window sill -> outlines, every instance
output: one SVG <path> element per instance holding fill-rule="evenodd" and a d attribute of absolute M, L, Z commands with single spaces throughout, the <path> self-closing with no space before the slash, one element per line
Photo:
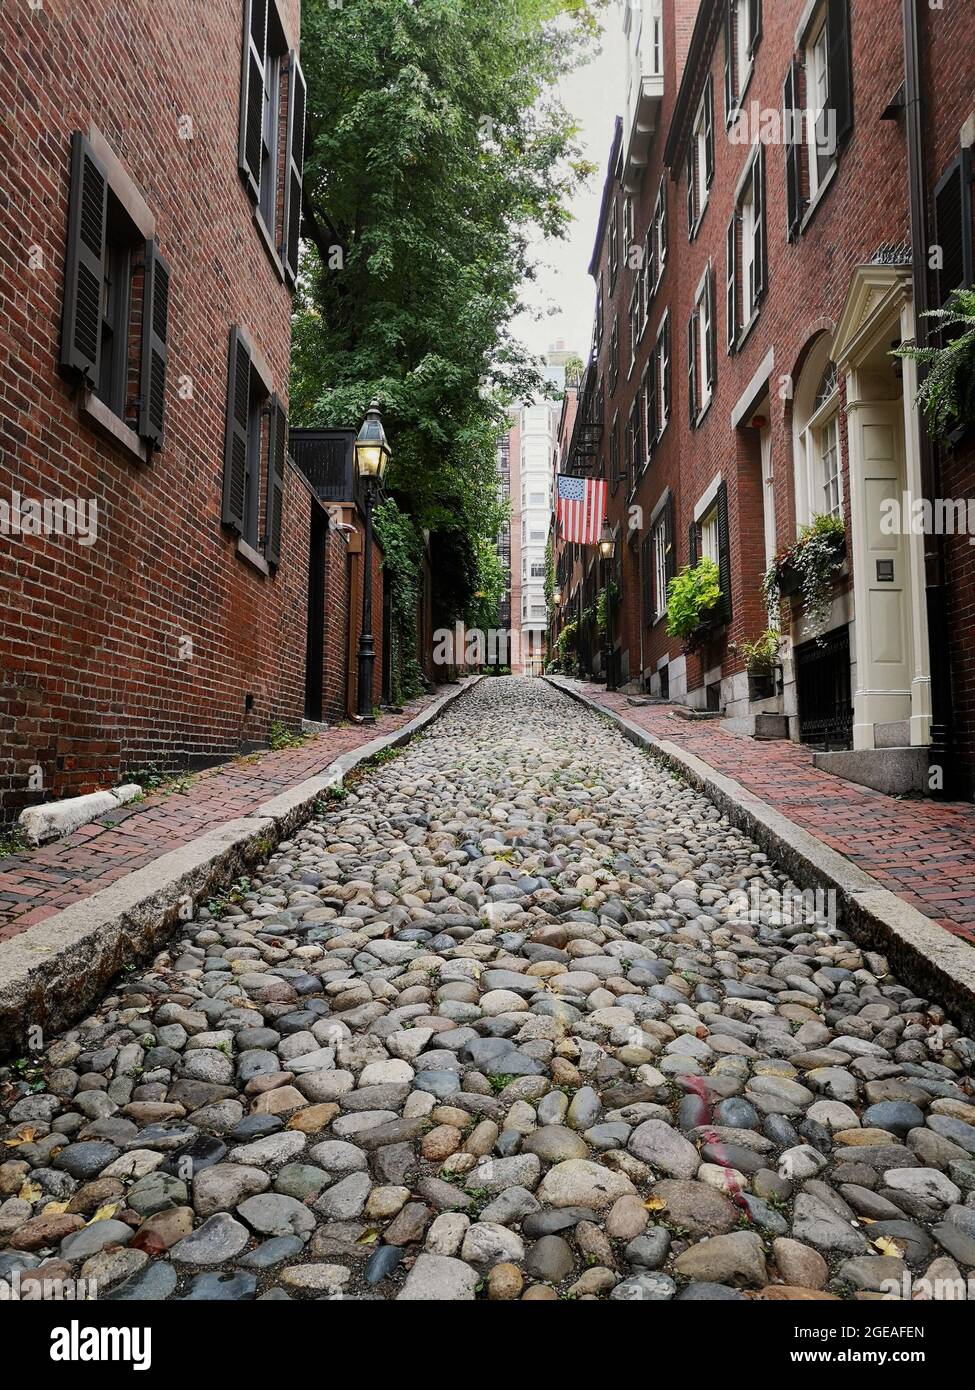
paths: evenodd
<path fill-rule="evenodd" d="M 743 114 L 745 100 L 755 69 L 754 52 L 750 58 L 747 72 L 740 84 L 740 89 L 737 95 L 734 108 L 728 113 L 726 124 L 729 131 L 733 128 Z"/>
<path fill-rule="evenodd" d="M 838 160 L 834 159 L 834 161 L 819 187 L 816 194 L 807 207 L 799 226 L 799 238 L 804 235 L 826 194 L 829 190 L 835 178 L 838 167 Z"/>
<path fill-rule="evenodd" d="M 700 409 L 696 415 L 693 428 L 697 429 L 701 427 L 710 410 L 714 400 L 714 394 L 713 392 L 706 404 Z"/>
<path fill-rule="evenodd" d="M 285 284 L 285 274 L 283 264 L 274 245 L 271 234 L 259 209 L 254 207 L 252 213 L 252 219 L 263 245 L 277 276 L 281 282 Z"/>
<path fill-rule="evenodd" d="M 266 577 L 270 577 L 270 568 L 262 554 L 239 536 L 237 541 L 236 550 L 237 556 Z"/>
<path fill-rule="evenodd" d="M 740 329 L 733 346 L 733 351 L 737 354 L 742 350 L 751 334 L 760 317 L 761 311 L 761 303 L 753 311 L 751 316 L 747 323 Z"/>
<path fill-rule="evenodd" d="M 89 390 L 83 398 L 79 407 L 79 416 L 108 436 L 122 447 L 131 457 L 140 462 L 147 463 L 149 456 L 149 450 L 138 434 L 108 406 Z"/>

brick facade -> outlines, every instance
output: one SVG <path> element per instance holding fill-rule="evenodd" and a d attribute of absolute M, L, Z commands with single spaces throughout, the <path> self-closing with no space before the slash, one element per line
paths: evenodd
<path fill-rule="evenodd" d="M 108 785 L 142 768 L 206 764 L 265 743 L 272 720 L 298 729 L 304 710 L 311 518 L 320 505 L 291 462 L 283 460 L 279 557 L 274 557 L 268 491 L 273 481 L 268 420 L 261 423 L 257 545 L 245 545 L 222 520 L 230 331 L 239 325 L 251 347 L 253 369 L 286 409 L 292 294 L 285 272 L 287 244 L 264 232 L 238 166 L 245 0 L 217 0 L 194 13 L 188 45 L 186 7 L 175 0 L 123 7 L 49 0 L 40 8 L 12 2 L 0 13 L 0 43 L 8 60 L 0 77 L 4 156 L 0 169 L 0 251 L 4 285 L 0 308 L 0 498 L 81 499 L 97 504 L 97 536 L 90 545 L 64 535 L 7 535 L 0 538 L 0 572 L 6 606 L 0 648 L 0 811 Z M 59 367 L 74 131 L 86 136 L 108 166 L 112 188 L 169 265 L 168 351 L 162 448 L 148 450 L 135 429 L 139 377 L 129 371 L 125 407 L 115 415 Z M 343 712 L 333 628 L 345 628 L 347 611 L 346 541 L 330 533 L 327 542 L 326 709 Z M 281 154 L 283 159 L 300 20 L 298 0 L 279 0 L 270 11 L 281 56 Z M 138 336 L 143 272 L 133 262 L 131 333 Z M 283 179 L 280 173 L 273 220 L 283 235 Z"/>
<path fill-rule="evenodd" d="M 890 339 L 859 360 L 850 306 L 872 275 L 911 313 L 911 216 L 907 124 L 899 94 L 905 83 L 905 43 L 901 3 L 745 0 L 643 0 L 643 44 L 654 13 L 661 15 L 663 61 L 656 86 L 644 47 L 644 106 L 639 124 L 625 117 L 610 159 L 591 270 L 603 310 L 588 371 L 604 404 L 597 471 L 609 480 L 610 518 L 619 533 L 616 573 L 622 596 L 614 637 L 616 675 L 624 688 L 666 694 L 703 709 L 721 709 L 737 732 L 753 733 L 759 713 L 785 715 L 793 738 L 800 732 L 797 650 L 809 637 L 802 611 L 794 602 L 785 612 L 784 689 L 774 700 L 750 701 L 741 648 L 767 626 L 760 584 L 769 558 L 795 541 L 801 524 L 824 509 L 821 480 L 804 467 L 800 437 L 819 376 L 837 351 L 844 354 L 832 397 L 848 558 L 835 583 L 828 632 L 849 632 L 853 739 L 866 749 L 885 737 L 924 743 L 930 666 L 924 613 L 923 542 L 903 555 L 914 588 L 907 623 L 914 633 L 910 699 L 898 694 L 904 715 L 871 712 L 864 644 L 874 559 L 865 556 L 863 517 L 850 510 L 861 476 L 851 477 L 850 420 L 873 399 L 848 399 L 849 381 L 894 406 L 901 374 L 889 352 L 901 337 L 895 312 Z M 960 149 L 974 104 L 975 9 L 947 0 L 941 9 L 920 5 L 925 173 L 931 219 L 935 186 Z M 654 552 L 648 534 L 666 496 L 674 498 L 672 572 L 699 557 L 718 491 L 726 496 L 727 534 L 722 561 L 730 612 L 705 645 L 691 655 L 667 635 L 646 570 Z M 957 750 L 970 760 L 974 751 L 973 676 L 967 636 L 975 595 L 975 564 L 965 536 L 946 541 Z M 806 148 L 790 157 L 783 113 L 785 84 L 794 70 L 796 106 L 814 106 L 819 26 L 840 134 L 835 159 L 812 170 Z M 711 275 L 714 367 L 710 400 L 691 417 L 688 327 Z M 640 389 L 665 314 L 671 322 L 669 421 L 654 448 L 646 449 L 647 403 Z M 667 260 L 655 290 L 647 290 L 642 255 L 663 181 L 667 189 Z M 971 447 L 941 460 L 943 496 L 967 497 L 971 491 Z M 752 24 L 760 17 L 749 58 L 733 58 L 730 118 L 726 96 L 726 55 L 737 52 L 738 24 Z M 752 276 L 743 227 L 760 223 L 763 206 L 765 239 Z M 703 174 L 694 219 L 688 209 L 688 154 L 699 151 L 694 180 Z M 841 54 L 845 27 L 849 57 L 850 121 L 845 123 Z M 729 227 L 736 209 L 734 302 L 728 289 Z M 757 304 L 729 336 L 728 313 L 749 303 L 754 282 Z M 634 290 L 648 302 L 633 340 L 629 310 Z M 628 469 L 626 429 L 636 406 L 639 444 Z M 709 180 L 705 147 L 711 107 L 713 166 Z M 907 478 L 917 460 L 907 423 Z M 707 362 L 695 361 L 698 406 Z M 787 193 L 791 167 L 799 170 L 795 204 Z M 583 553 L 582 569 L 595 573 L 595 551 Z M 639 151 L 640 131 L 654 126 L 647 150 Z M 619 377 L 613 378 L 614 332 L 618 333 Z M 881 291 L 863 310 L 875 312 Z"/>

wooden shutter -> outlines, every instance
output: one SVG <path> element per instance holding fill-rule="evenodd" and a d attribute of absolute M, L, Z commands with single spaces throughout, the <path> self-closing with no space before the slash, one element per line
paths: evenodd
<path fill-rule="evenodd" d="M 288 420 L 283 404 L 277 395 L 272 395 L 270 403 L 270 416 L 264 552 L 268 563 L 273 566 L 280 565 L 283 503 L 285 480 L 285 465 L 288 441 Z"/>
<path fill-rule="evenodd" d="M 762 298 L 767 288 L 768 280 L 768 250 L 765 202 L 765 145 L 760 142 L 753 172 L 754 247 L 753 264 L 754 286 L 754 301 L 756 305 Z"/>
<path fill-rule="evenodd" d="M 648 457 L 652 452 L 659 433 L 658 384 L 659 364 L 657 351 L 655 347 L 650 354 L 648 363 L 645 393 L 647 416 L 647 451 Z"/>
<path fill-rule="evenodd" d="M 286 145 L 284 196 L 282 227 L 281 258 L 290 281 L 293 285 L 297 278 L 301 221 L 306 105 L 306 84 L 298 62 L 297 53 L 293 50 L 289 56 L 289 106 Z"/>
<path fill-rule="evenodd" d="M 835 113 L 837 147 L 849 133 L 853 120 L 852 75 L 850 36 L 849 0 L 827 0 L 827 35 L 829 103 Z"/>
<path fill-rule="evenodd" d="M 696 207 L 695 184 L 695 143 L 692 135 L 692 142 L 688 153 L 686 165 L 687 193 L 687 207 L 688 239 L 693 241 L 696 218 L 695 213 Z"/>
<path fill-rule="evenodd" d="M 731 585 L 732 581 L 731 570 L 730 537 L 728 509 L 727 484 L 723 480 L 719 485 L 717 499 L 718 556 L 719 580 L 722 593 L 722 598 L 718 611 L 723 622 L 730 622 L 732 614 Z"/>
<path fill-rule="evenodd" d="M 750 55 L 754 55 L 762 34 L 762 0 L 749 0 L 750 34 L 750 42 L 749 49 Z"/>
<path fill-rule="evenodd" d="M 77 132 L 72 135 L 71 175 L 60 359 L 62 366 L 86 379 L 90 386 L 97 385 L 100 371 L 102 290 L 105 274 L 108 183 L 107 173 L 87 139 Z"/>
<path fill-rule="evenodd" d="M 264 105 L 264 90 L 267 49 L 267 22 L 268 0 L 244 0 L 241 89 L 239 121 L 238 166 L 252 197 L 257 200 L 260 194 L 262 162 Z"/>
<path fill-rule="evenodd" d="M 699 541 L 698 525 L 696 521 L 692 521 L 689 526 L 688 541 L 688 562 L 691 567 L 695 567 L 698 563 L 699 553 L 698 549 Z"/>
<path fill-rule="evenodd" d="M 793 242 L 798 238 L 803 211 L 801 169 L 801 133 L 799 128 L 802 118 L 799 107 L 800 64 L 794 59 L 791 64 L 784 86 L 783 103 L 786 137 L 785 144 L 787 199 L 787 232 L 789 241 Z"/>
<path fill-rule="evenodd" d="M 714 107 L 714 98 L 713 75 L 709 73 L 705 87 L 704 99 L 705 105 L 705 137 L 706 159 L 706 185 L 709 189 L 714 178 L 715 167 Z"/>
<path fill-rule="evenodd" d="M 162 444 L 168 350 L 168 332 L 170 268 L 161 255 L 155 240 L 146 243 L 142 315 L 142 335 L 140 372 L 139 435 L 157 449 Z"/>
<path fill-rule="evenodd" d="M 964 149 L 935 187 L 935 242 L 941 253 L 941 265 L 937 273 L 937 307 L 943 307 L 953 290 L 970 286 L 973 280 L 971 160 L 969 151 Z"/>
<path fill-rule="evenodd" d="M 249 438 L 251 355 L 246 339 L 235 325 L 231 330 L 229 359 L 224 464 L 222 522 L 243 535 Z"/>
<path fill-rule="evenodd" d="M 726 304 L 727 323 L 726 328 L 728 352 L 734 352 L 737 339 L 738 323 L 738 300 L 737 287 L 738 275 L 737 252 L 739 214 L 736 208 L 731 218 L 727 231 Z"/>
<path fill-rule="evenodd" d="M 676 507 L 674 494 L 669 497 L 665 514 L 665 542 L 666 576 L 668 582 L 675 577 L 677 571 L 675 538 L 676 532 Z"/>
<path fill-rule="evenodd" d="M 642 588 L 644 615 L 644 627 L 651 627 L 655 610 L 655 569 L 653 553 L 653 528 L 644 535 L 641 550 L 642 576 L 643 581 Z"/>
<path fill-rule="evenodd" d="M 704 302 L 706 315 L 706 331 L 705 338 L 707 350 L 707 378 L 709 389 L 713 392 L 716 383 L 717 363 L 717 330 L 715 310 L 715 296 L 714 292 L 715 278 L 713 266 L 709 269 L 706 282 Z"/>
<path fill-rule="evenodd" d="M 671 409 L 672 351 L 670 318 L 669 313 L 664 323 L 663 334 L 664 348 L 665 352 L 662 384 L 662 401 L 659 413 L 663 421 L 669 420 Z"/>
<path fill-rule="evenodd" d="M 697 364 L 696 339 L 698 335 L 697 324 L 697 310 L 691 315 L 688 325 L 687 343 L 688 349 L 688 398 L 689 420 L 692 429 L 696 423 L 697 409 Z"/>
<path fill-rule="evenodd" d="M 725 0 L 724 21 L 724 80 L 725 102 L 725 121 L 729 122 L 736 105 L 734 79 L 734 0 Z"/>

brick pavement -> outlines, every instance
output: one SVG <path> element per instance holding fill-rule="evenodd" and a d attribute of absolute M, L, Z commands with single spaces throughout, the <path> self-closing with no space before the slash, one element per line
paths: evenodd
<path fill-rule="evenodd" d="M 383 714 L 373 726 L 343 724 L 311 737 L 299 747 L 250 755 L 191 775 L 186 790 L 159 791 L 111 812 L 62 839 L 35 850 L 0 858 L 0 943 L 79 900 L 90 896 L 119 878 L 226 822 L 254 813 L 260 805 L 289 788 L 322 772 L 334 759 L 408 723 L 443 693 L 443 689 L 409 703 L 400 714 Z"/>
<path fill-rule="evenodd" d="M 924 798 L 896 798 L 843 780 L 813 767 L 811 749 L 785 741 L 762 742 L 723 731 L 717 721 L 688 722 L 667 705 L 631 706 L 626 696 L 586 682 L 572 682 L 580 691 L 662 740 L 673 742 L 741 785 L 869 873 L 883 885 L 954 934 L 975 945 L 975 808 L 967 803 L 936 801 Z"/>

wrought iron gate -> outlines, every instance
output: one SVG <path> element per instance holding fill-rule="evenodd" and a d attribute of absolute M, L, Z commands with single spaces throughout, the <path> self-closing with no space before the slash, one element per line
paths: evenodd
<path fill-rule="evenodd" d="M 795 649 L 800 741 L 817 746 L 825 750 L 850 748 L 852 744 L 853 710 L 851 691 L 849 628 L 845 626 L 827 634 L 822 640 L 805 643 Z"/>

